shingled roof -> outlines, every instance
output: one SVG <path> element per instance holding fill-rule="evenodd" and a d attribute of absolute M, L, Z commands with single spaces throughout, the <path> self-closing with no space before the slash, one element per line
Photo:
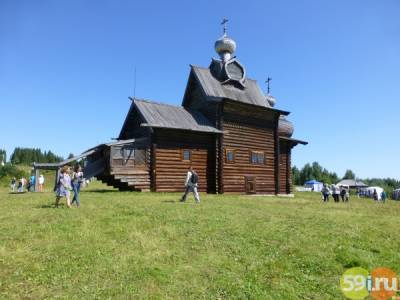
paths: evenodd
<path fill-rule="evenodd" d="M 214 77 L 211 73 L 210 69 L 191 65 L 192 70 L 196 78 L 200 84 L 206 96 L 210 99 L 218 101 L 225 98 L 249 104 L 265 107 L 271 107 L 267 102 L 256 81 L 251 79 L 247 78 L 245 84 L 246 84 L 245 88 L 238 88 L 231 84 L 223 84 Z"/>
<path fill-rule="evenodd" d="M 203 132 L 218 133 L 222 133 L 221 131 L 214 127 L 210 121 L 205 116 L 199 112 L 172 105 L 158 103 L 140 99 L 134 99 L 133 103 L 140 113 L 145 122 L 141 124 L 141 126 L 176 129 L 189 130 Z"/>

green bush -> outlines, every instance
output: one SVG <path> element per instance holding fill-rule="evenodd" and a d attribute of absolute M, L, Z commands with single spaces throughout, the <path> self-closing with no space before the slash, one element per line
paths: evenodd
<path fill-rule="evenodd" d="M 23 176 L 28 177 L 28 174 L 23 170 L 10 163 L 8 163 L 3 166 L 0 166 L 0 184 L 3 186 L 8 185 L 13 177 L 17 178 L 18 179 L 22 177 Z"/>

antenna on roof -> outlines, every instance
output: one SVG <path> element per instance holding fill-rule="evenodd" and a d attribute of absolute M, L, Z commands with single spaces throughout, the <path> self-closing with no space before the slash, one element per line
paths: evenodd
<path fill-rule="evenodd" d="M 267 83 L 267 93 L 270 94 L 270 81 L 273 79 L 269 77 L 268 77 L 266 81 L 264 82 Z"/>
<path fill-rule="evenodd" d="M 134 90 L 133 97 L 135 100 L 136 96 L 135 98 L 136 94 L 136 65 L 134 68 Z"/>

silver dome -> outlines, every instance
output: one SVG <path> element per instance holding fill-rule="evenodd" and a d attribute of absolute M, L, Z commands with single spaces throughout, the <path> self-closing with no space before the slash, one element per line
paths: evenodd
<path fill-rule="evenodd" d="M 281 115 L 279 120 L 278 127 L 278 132 L 279 136 L 287 137 L 289 138 L 293 135 L 294 129 L 293 123 L 289 121 L 285 116 Z"/>
<path fill-rule="evenodd" d="M 235 51 L 236 49 L 236 42 L 225 34 L 222 37 L 215 42 L 215 50 L 221 57 L 224 61 L 228 60 Z"/>
<path fill-rule="evenodd" d="M 273 95 L 267 94 L 266 96 L 266 100 L 268 104 L 272 107 L 274 107 L 276 103 L 276 101 L 275 97 L 271 96 Z"/>

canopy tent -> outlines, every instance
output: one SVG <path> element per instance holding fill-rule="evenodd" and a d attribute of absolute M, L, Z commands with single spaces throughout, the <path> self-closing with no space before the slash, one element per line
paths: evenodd
<path fill-rule="evenodd" d="M 310 181 L 306 181 L 304 185 L 305 188 L 311 188 L 312 191 L 319 192 L 321 191 L 323 187 L 323 183 L 315 180 L 308 180 Z"/>
<path fill-rule="evenodd" d="M 378 200 L 381 200 L 381 195 L 384 190 L 383 188 L 375 186 L 373 186 L 371 187 L 362 188 L 361 191 L 361 195 L 368 197 L 373 198 L 374 190 L 376 190 L 378 196 Z"/>

